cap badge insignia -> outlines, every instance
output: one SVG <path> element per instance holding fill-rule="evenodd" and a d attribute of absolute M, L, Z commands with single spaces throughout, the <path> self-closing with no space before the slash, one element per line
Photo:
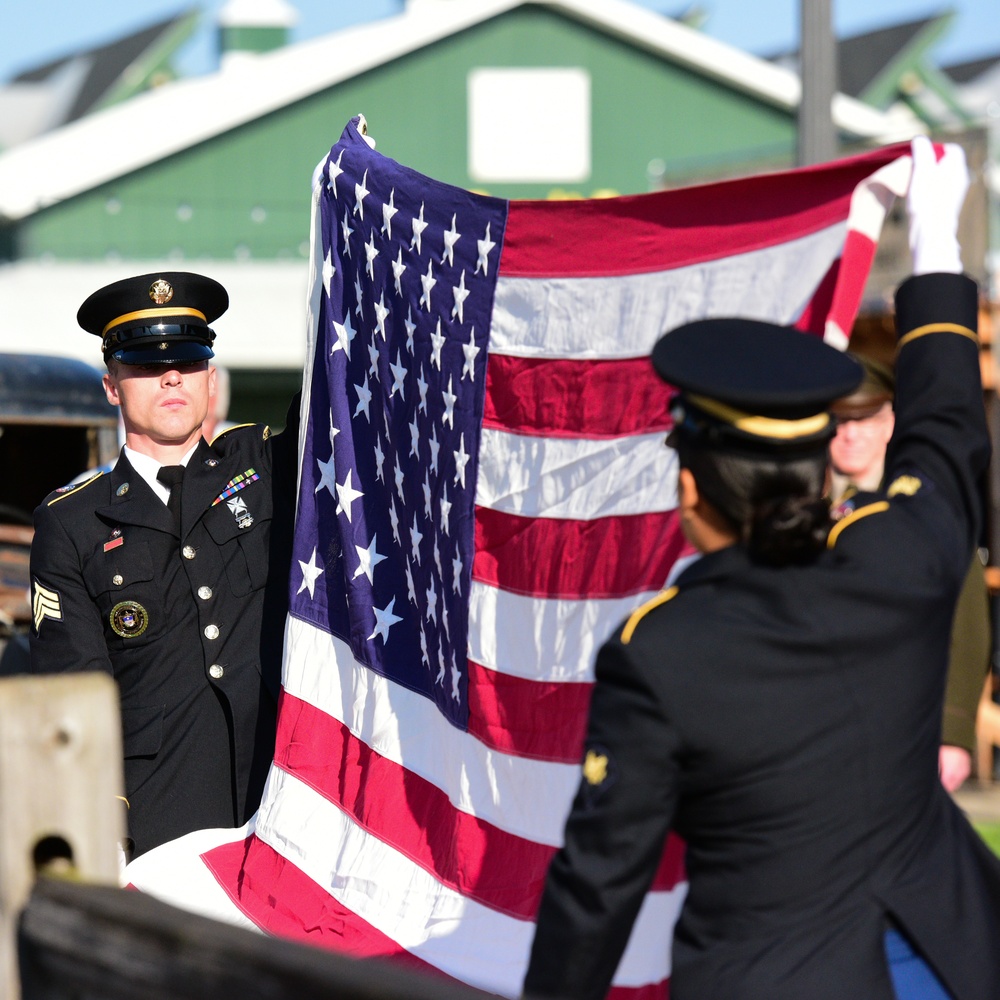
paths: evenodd
<path fill-rule="evenodd" d="M 583 776 L 590 785 L 594 786 L 602 784 L 607 779 L 609 759 L 606 755 L 596 753 L 594 750 L 588 750 L 583 766 Z"/>
<path fill-rule="evenodd" d="M 148 291 L 149 298 L 157 305 L 163 305 L 167 303 L 172 299 L 174 292 L 172 285 L 167 281 L 163 279 L 158 279 L 153 282 Z"/>
<path fill-rule="evenodd" d="M 115 605 L 110 614 L 109 618 L 112 630 L 119 636 L 123 638 L 137 637 L 146 631 L 149 621 L 148 613 L 142 605 L 134 601 L 124 601 Z"/>

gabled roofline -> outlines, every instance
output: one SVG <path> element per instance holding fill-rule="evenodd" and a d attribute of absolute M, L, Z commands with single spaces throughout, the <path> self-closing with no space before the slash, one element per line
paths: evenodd
<path fill-rule="evenodd" d="M 0 154 L 0 216 L 14 221 L 175 154 L 360 74 L 523 5 L 540 4 L 788 111 L 797 107 L 802 90 L 797 75 L 625 0 L 469 0 L 426 6 L 280 49 L 207 76 L 176 81 L 94 114 Z M 838 93 L 832 102 L 836 127 L 855 137 L 883 141 L 905 137 L 919 127 Z"/>

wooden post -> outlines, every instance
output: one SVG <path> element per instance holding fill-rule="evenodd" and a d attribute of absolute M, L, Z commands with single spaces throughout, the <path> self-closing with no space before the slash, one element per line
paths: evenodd
<path fill-rule="evenodd" d="M 88 673 L 0 679 L 0 995 L 15 1000 L 20 996 L 15 944 L 17 919 L 40 867 L 72 869 L 81 880 L 118 884 L 118 845 L 124 835 L 124 804 L 116 796 L 123 795 L 123 766 L 117 688 L 109 675 Z"/>

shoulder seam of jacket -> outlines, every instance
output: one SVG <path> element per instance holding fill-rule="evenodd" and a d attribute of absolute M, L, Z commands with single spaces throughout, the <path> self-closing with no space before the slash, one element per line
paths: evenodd
<path fill-rule="evenodd" d="M 46 504 L 46 506 L 51 506 L 59 501 L 63 500 L 88 486 L 104 475 L 104 471 L 100 471 L 82 483 L 70 490 L 55 497 Z"/>
<path fill-rule="evenodd" d="M 867 516 L 888 510 L 890 506 L 889 500 L 880 500 L 859 508 L 835 524 L 830 531 L 827 538 L 827 549 L 833 549 L 840 533 L 851 524 Z"/>
<path fill-rule="evenodd" d="M 624 645 L 629 643 L 638 624 L 650 611 L 659 606 L 666 603 L 675 597 L 679 591 L 678 586 L 673 586 L 654 597 L 633 612 L 627 621 L 621 633 L 620 640 Z"/>

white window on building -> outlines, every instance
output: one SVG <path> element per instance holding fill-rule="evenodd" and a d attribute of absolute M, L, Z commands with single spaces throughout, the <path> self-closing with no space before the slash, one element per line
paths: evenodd
<path fill-rule="evenodd" d="M 590 77 L 586 70 L 575 68 L 480 68 L 470 72 L 468 79 L 469 144 L 468 167 L 470 177 L 479 182 L 568 183 L 589 179 L 591 168 L 591 134 Z"/>

